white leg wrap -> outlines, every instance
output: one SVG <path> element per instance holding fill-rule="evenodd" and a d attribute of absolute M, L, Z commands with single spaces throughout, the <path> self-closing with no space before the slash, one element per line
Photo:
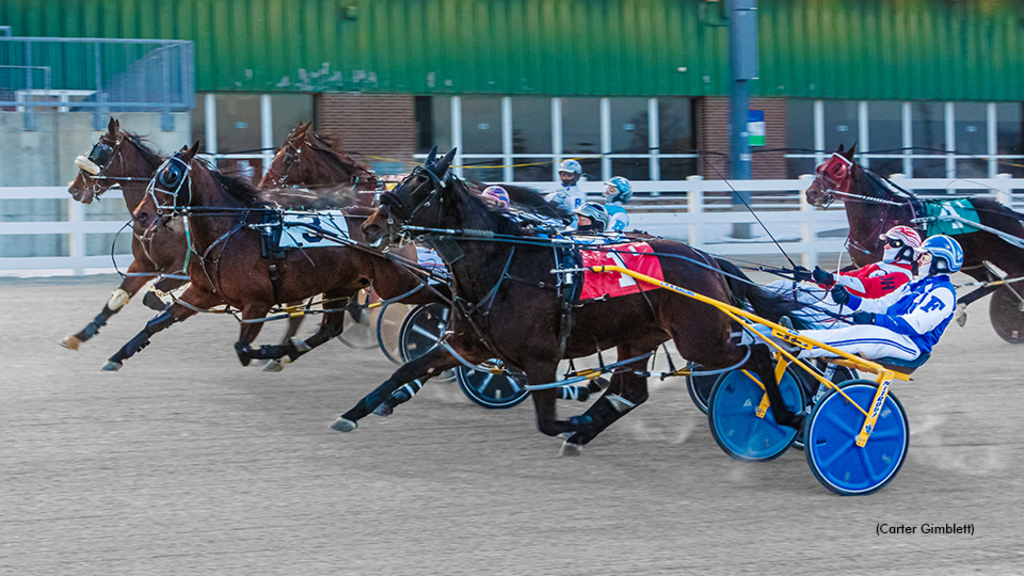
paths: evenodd
<path fill-rule="evenodd" d="M 635 404 L 616 394 L 610 394 L 605 397 L 619 413 L 624 412 L 635 407 Z"/>
<path fill-rule="evenodd" d="M 130 297 L 127 292 L 120 288 L 118 288 L 112 292 L 110 299 L 108 301 L 107 306 L 110 310 L 114 311 L 118 310 L 122 307 L 129 301 Z"/>

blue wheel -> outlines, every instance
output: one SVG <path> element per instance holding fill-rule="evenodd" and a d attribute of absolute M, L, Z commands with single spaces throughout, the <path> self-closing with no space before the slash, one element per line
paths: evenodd
<path fill-rule="evenodd" d="M 455 369 L 456 376 L 460 389 L 473 402 L 485 408 L 492 409 L 506 409 L 519 404 L 528 397 L 529 391 L 525 388 L 526 376 L 520 372 L 506 372 L 502 374 L 494 374 L 490 372 L 473 370 L 461 365 Z M 491 360 L 483 366 L 491 363 L 501 363 L 497 360 Z"/>
<path fill-rule="evenodd" d="M 797 435 L 797 429 L 779 425 L 775 421 L 773 413 L 770 407 L 762 418 L 755 414 L 765 395 L 764 389 L 743 370 L 733 370 L 722 375 L 711 392 L 708 414 L 712 435 L 723 450 L 735 459 L 746 461 L 766 461 L 776 458 L 786 451 Z M 805 404 L 803 393 L 797 379 L 787 370 L 778 386 L 786 406 L 795 413 L 799 413 Z"/>
<path fill-rule="evenodd" d="M 906 456 L 909 445 L 909 425 L 905 410 L 890 390 L 882 407 L 874 428 L 865 446 L 857 447 L 855 440 L 866 417 L 838 392 L 833 392 L 818 402 L 805 424 L 806 454 L 811 470 L 820 482 L 830 490 L 841 495 L 863 495 L 872 493 L 884 487 L 899 471 Z M 854 380 L 841 385 L 841 389 L 855 403 L 866 410 L 872 405 L 878 386 L 869 380 Z"/>
<path fill-rule="evenodd" d="M 842 382 L 858 379 L 860 377 L 855 370 L 845 367 L 819 362 L 818 367 L 827 378 L 837 385 Z M 820 383 L 801 369 L 798 373 L 807 401 L 805 412 L 809 416 L 817 397 L 817 393 Z M 804 430 L 800 429 L 792 445 L 794 449 L 804 450 Z M 822 397 L 832 389 L 827 389 Z"/>

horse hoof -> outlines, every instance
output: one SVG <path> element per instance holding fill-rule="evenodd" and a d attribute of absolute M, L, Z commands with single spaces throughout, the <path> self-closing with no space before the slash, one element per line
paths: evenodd
<path fill-rule="evenodd" d="M 267 361 L 262 371 L 269 372 L 279 372 L 283 370 L 283 365 L 281 361 L 277 359 Z"/>
<path fill-rule="evenodd" d="M 394 413 L 394 408 L 382 402 L 374 410 L 374 414 L 384 417 L 388 417 Z"/>
<path fill-rule="evenodd" d="M 103 371 L 109 371 L 114 372 L 119 370 L 122 366 L 122 364 L 118 362 L 108 361 L 102 368 Z"/>
<path fill-rule="evenodd" d="M 80 339 L 73 335 L 71 335 L 63 339 L 60 344 L 61 346 L 70 350 L 77 351 L 81 343 Z"/>
<path fill-rule="evenodd" d="M 580 456 L 582 452 L 582 445 L 577 444 L 570 442 L 567 439 L 562 445 L 559 452 L 559 457 L 571 457 Z"/>
<path fill-rule="evenodd" d="M 956 309 L 955 316 L 955 320 L 957 324 L 961 327 L 965 326 L 967 319 L 966 307 L 962 305 L 958 305 Z"/>
<path fill-rule="evenodd" d="M 330 428 L 337 431 L 342 432 L 349 432 L 354 431 L 358 427 L 358 423 L 354 421 L 349 420 L 343 417 L 339 417 L 335 422 L 331 424 Z"/>

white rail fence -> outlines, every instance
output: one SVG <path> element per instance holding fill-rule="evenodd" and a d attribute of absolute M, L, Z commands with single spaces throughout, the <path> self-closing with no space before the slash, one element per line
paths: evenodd
<path fill-rule="evenodd" d="M 722 181 L 692 177 L 686 181 L 634 182 L 635 196 L 630 208 L 631 227 L 664 237 L 680 240 L 713 254 L 728 256 L 781 256 L 767 229 L 787 254 L 805 266 L 814 266 L 820 254 L 835 254 L 844 250 L 848 225 L 841 201 L 828 210 L 820 210 L 807 204 L 802 193 L 810 184 L 810 177 L 788 180 Z M 60 255 L 9 257 L 0 257 L 0 276 L 77 275 L 114 272 L 116 267 L 123 272 L 133 259 L 127 248 L 127 237 L 120 242 L 125 247 L 112 257 L 109 242 L 101 253 L 87 253 L 87 236 L 98 234 L 131 234 L 124 226 L 129 218 L 117 191 L 113 190 L 104 195 L 103 203 L 109 208 L 97 216 L 94 209 L 73 201 L 64 187 L 0 187 L 0 241 L 4 246 L 17 235 L 46 235 L 62 237 Z M 1021 211 L 1024 200 L 1024 179 L 1012 179 L 1006 174 L 989 179 L 894 179 L 901 187 L 921 192 L 924 198 L 936 197 L 951 198 L 944 191 L 965 195 L 987 194 Z M 4 206 L 7 201 L 43 200 L 67 202 L 59 220 L 13 221 Z M 752 208 L 764 226 L 759 225 L 753 213 L 742 206 L 734 208 L 729 200 L 733 189 L 752 192 Z M 732 238 L 733 224 L 750 223 L 751 239 Z M 583 182 L 580 186 L 593 198 L 599 198 L 605 186 L 599 182 Z M 541 189 L 553 188 L 551 182 L 516 182 Z M 32 217 L 23 213 L 21 220 Z"/>

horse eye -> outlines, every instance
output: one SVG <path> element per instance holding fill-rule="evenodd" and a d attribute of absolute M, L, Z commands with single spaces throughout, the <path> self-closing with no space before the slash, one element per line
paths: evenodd
<path fill-rule="evenodd" d="M 180 172 L 175 168 L 169 168 L 160 174 L 160 182 L 163 186 L 168 187 L 174 186 L 178 181 L 180 177 Z"/>

